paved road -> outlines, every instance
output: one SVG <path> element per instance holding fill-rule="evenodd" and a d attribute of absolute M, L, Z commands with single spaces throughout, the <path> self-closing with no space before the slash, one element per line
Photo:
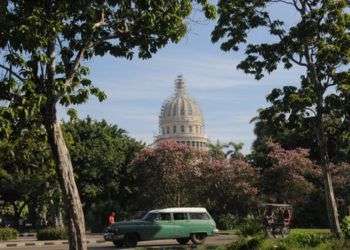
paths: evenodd
<path fill-rule="evenodd" d="M 177 244 L 175 240 L 161 240 L 157 241 L 153 241 L 139 242 L 137 248 L 156 249 L 192 249 L 196 247 L 189 245 L 185 246 L 181 246 Z M 232 235 L 216 235 L 218 236 L 208 237 L 205 243 L 206 246 L 214 246 L 225 245 L 230 243 L 236 239 L 236 236 Z M 64 245 L 58 246 L 44 246 L 26 247 L 22 247 L 16 248 L 18 247 L 3 248 L 9 250 L 32 250 L 36 249 L 41 250 L 68 250 L 68 246 Z M 108 242 L 108 243 L 93 244 L 89 245 L 88 250 L 116 250 L 112 243 Z"/>

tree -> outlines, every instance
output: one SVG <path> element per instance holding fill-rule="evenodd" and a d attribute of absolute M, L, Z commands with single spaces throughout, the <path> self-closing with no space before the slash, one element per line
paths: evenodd
<path fill-rule="evenodd" d="M 171 140 L 168 140 L 163 142 L 154 149 L 150 148 L 147 148 L 140 152 L 140 153 L 132 163 L 135 173 L 137 173 L 136 184 L 139 189 L 138 195 L 138 204 L 142 204 L 143 210 L 158 207 L 185 206 L 190 205 L 191 201 L 189 198 L 190 189 L 195 188 L 196 185 L 189 185 L 188 181 L 192 179 L 192 174 L 189 172 L 195 169 L 195 163 L 198 159 L 200 162 L 200 156 L 196 157 L 195 154 L 200 152 L 194 152 L 191 148 L 186 145 L 177 143 Z M 144 207 L 146 203 L 148 207 Z"/>
<path fill-rule="evenodd" d="M 311 158 L 317 160 L 319 155 L 317 147 L 316 137 L 313 125 L 313 118 L 306 113 L 299 113 L 297 105 L 294 98 L 298 93 L 298 89 L 293 86 L 286 86 L 282 89 L 274 89 L 266 98 L 270 106 L 259 110 L 259 115 L 252 120 L 255 122 L 255 133 L 257 137 L 253 145 L 255 153 L 264 148 L 264 146 L 270 139 L 281 144 L 285 149 L 294 149 L 299 147 L 309 149 Z M 344 108 L 337 110 L 338 115 L 335 115 L 334 107 L 325 109 L 324 120 L 326 124 L 325 129 L 328 138 L 327 149 L 330 161 L 334 163 L 345 162 L 350 160 L 350 149 L 349 145 L 350 141 L 350 137 L 348 136 L 350 132 L 348 115 L 346 115 L 347 110 Z M 347 101 L 344 99 L 342 105 L 346 106 Z M 331 103 L 326 104 L 331 106 Z"/>
<path fill-rule="evenodd" d="M 164 1 L 140 1 L 93 0 L 69 1 L 45 0 L 39 1 L 29 0 L 5 0 L 0 3 L 0 51 L 2 59 L 0 67 L 5 73 L 0 85 L 0 99 L 9 101 L 13 111 L 11 115 L 25 115 L 37 111 L 39 119 L 36 123 L 44 125 L 48 136 L 48 140 L 57 166 L 57 172 L 67 207 L 68 216 L 71 220 L 69 224 L 70 236 L 69 240 L 71 249 L 86 249 L 84 216 L 77 187 L 74 179 L 73 168 L 57 115 L 57 107 L 59 103 L 65 105 L 84 103 L 90 95 L 95 95 L 102 101 L 105 97 L 104 93 L 92 85 L 91 81 L 87 78 L 88 68 L 83 66 L 83 62 L 91 59 L 95 56 L 102 56 L 108 53 L 115 57 L 120 57 L 130 59 L 136 54 L 141 58 L 146 59 L 170 42 L 178 42 L 186 32 L 186 25 L 184 20 L 191 12 L 193 2 L 201 5 L 207 17 L 214 17 L 215 9 L 206 0 Z"/>
<path fill-rule="evenodd" d="M 212 35 L 212 41 L 216 42 L 223 38 L 221 49 L 225 51 L 238 50 L 240 44 L 248 43 L 248 32 L 260 28 L 268 32 L 272 42 L 250 43 L 246 46 L 245 52 L 247 57 L 237 66 L 246 73 L 255 75 L 255 79 L 261 79 L 265 73 L 270 73 L 277 69 L 278 65 L 282 63 L 286 69 L 296 66 L 303 68 L 305 73 L 301 77 L 301 86 L 293 97 L 295 109 L 287 113 L 292 117 L 296 115 L 309 113 L 308 116 L 312 117 L 312 125 L 316 139 L 319 164 L 322 166 L 328 216 L 332 232 L 339 236 L 341 235 L 338 216 L 338 211 L 330 173 L 330 162 L 327 147 L 329 140 L 326 133 L 325 115 L 328 109 L 338 115 L 338 110 L 344 108 L 343 104 L 349 94 L 349 64 L 350 37 L 349 33 L 350 17 L 346 10 L 348 3 L 344 0 L 258 0 L 247 1 L 243 0 L 223 0 L 218 2 L 218 12 L 220 16 Z M 284 7 L 299 19 L 289 27 L 284 20 L 273 17 L 272 9 Z M 340 119 L 346 119 L 342 115 Z"/>
<path fill-rule="evenodd" d="M 244 156 L 241 152 L 242 149 L 244 145 L 242 142 L 237 143 L 233 142 L 229 142 L 223 146 L 228 150 L 225 152 L 225 156 L 229 158 L 244 158 Z"/>
<path fill-rule="evenodd" d="M 286 202 L 294 205 L 305 202 L 307 196 L 315 190 L 317 181 L 321 175 L 319 168 L 320 167 L 316 165 L 309 159 L 307 150 L 299 148 L 291 150 L 284 150 L 279 144 L 269 143 L 270 151 L 268 156 L 273 163 L 270 168 L 262 170 L 261 179 L 262 177 L 262 192 L 275 202 L 284 203 Z"/>
<path fill-rule="evenodd" d="M 258 188 L 258 175 L 254 168 L 248 163 L 242 159 L 222 159 L 220 154 L 218 159 L 213 158 L 210 153 L 196 150 L 184 144 L 179 144 L 174 141 L 166 141 L 154 148 L 145 148 L 134 161 L 132 165 L 137 175 L 137 185 L 139 188 L 138 199 L 137 203 L 140 204 L 140 208 L 144 209 L 156 207 L 181 206 L 204 206 L 217 216 L 227 213 L 233 213 L 238 216 L 242 216 L 247 214 L 251 205 L 257 200 Z"/>
<path fill-rule="evenodd" d="M 21 131 L 21 134 L 12 133 L 10 138 L 0 140 L 0 199 L 4 201 L 5 205 L 10 204 L 13 208 L 15 220 L 18 226 L 19 219 L 23 218 L 23 212 L 28 211 L 30 221 L 34 227 L 39 227 L 39 216 L 42 216 L 49 220 L 54 225 L 56 216 L 59 214 L 54 212 L 47 217 L 47 211 L 55 210 L 54 207 L 58 205 L 57 202 L 53 204 L 57 190 L 57 182 L 55 179 L 55 174 L 53 160 L 46 142 L 45 131 L 38 129 Z"/>
<path fill-rule="evenodd" d="M 97 121 L 93 120 L 89 117 L 83 120 L 73 117 L 70 121 L 63 124 L 64 135 L 69 149 L 76 176 L 77 185 L 80 192 L 84 210 L 87 217 L 87 225 L 91 230 L 101 232 L 105 226 L 107 213 L 117 210 L 119 219 L 124 211 L 124 213 L 128 211 L 130 206 L 133 202 L 132 197 L 135 187 L 132 181 L 134 173 L 130 173 L 129 168 L 129 164 L 134 158 L 137 152 L 141 150 L 144 145 L 129 137 L 124 130 L 115 125 L 108 124 L 105 120 Z"/>

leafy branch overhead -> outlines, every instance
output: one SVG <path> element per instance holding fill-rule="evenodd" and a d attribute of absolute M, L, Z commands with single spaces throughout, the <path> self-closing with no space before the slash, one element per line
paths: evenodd
<path fill-rule="evenodd" d="M 87 77 L 89 71 L 87 67 L 82 66 L 82 60 L 87 60 L 96 55 L 103 56 L 107 53 L 115 57 L 123 57 L 131 60 L 136 55 L 143 59 L 149 58 L 161 48 L 171 41 L 177 43 L 186 33 L 186 24 L 184 20 L 192 11 L 192 1 L 111 1 L 96 0 L 94 1 L 53 1 L 52 4 L 47 4 L 43 1 L 5 1 L 1 6 L 3 13 L 0 18 L 1 33 L 0 44 L 4 61 L 0 66 L 4 71 L 9 73 L 5 79 L 13 78 L 17 81 L 30 87 L 37 93 L 45 96 L 49 96 L 65 105 L 82 103 L 86 101 L 89 95 L 95 95 L 101 101 L 107 97 L 100 89 L 93 86 L 91 81 Z M 205 0 L 197 0 L 207 17 L 211 18 L 215 17 L 215 8 Z M 20 97 L 11 93 L 0 97 L 10 101 Z M 12 84 L 7 80 L 3 80 L 0 87 L 12 89 Z M 56 84 L 53 88 L 47 85 L 48 78 L 54 78 Z"/>
<path fill-rule="evenodd" d="M 267 73 L 275 71 L 279 65 L 283 65 L 286 70 L 295 67 L 304 71 L 300 76 L 301 87 L 287 86 L 282 89 L 275 89 L 266 99 L 273 104 L 272 106 L 260 111 L 259 117 L 260 121 L 256 131 L 261 133 L 265 128 L 261 126 L 267 123 L 263 119 L 270 118 L 277 127 L 283 127 L 286 123 L 299 125 L 306 121 L 311 129 L 317 154 L 316 158 L 322 166 L 329 219 L 332 230 L 337 236 L 341 236 L 336 200 L 333 190 L 330 168 L 331 162 L 329 148 L 332 138 L 328 132 L 333 125 L 328 122 L 335 118 L 340 121 L 337 126 L 348 124 L 350 115 L 347 109 L 349 101 L 350 77 L 349 61 L 350 49 L 350 15 L 348 11 L 348 1 L 343 0 L 222 0 L 218 4 L 219 19 L 212 35 L 212 42 L 222 41 L 221 49 L 225 51 L 236 51 L 245 45 L 245 59 L 240 62 L 237 67 L 246 73 L 253 74 L 258 81 Z M 249 32 L 258 30 L 267 34 L 268 42 L 262 42 L 256 43 L 249 41 Z M 283 15 L 276 17 L 275 9 L 279 9 Z M 295 18 L 292 22 L 286 18 L 285 13 Z"/>

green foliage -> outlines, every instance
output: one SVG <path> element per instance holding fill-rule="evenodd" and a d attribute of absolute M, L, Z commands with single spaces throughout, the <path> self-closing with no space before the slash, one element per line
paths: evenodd
<path fill-rule="evenodd" d="M 18 231 L 17 230 L 13 228 L 6 227 L 4 228 L 0 228 L 0 241 L 4 241 L 14 239 L 16 239 L 18 235 Z"/>
<path fill-rule="evenodd" d="M 301 247 L 315 247 L 325 242 L 329 239 L 329 235 L 328 235 L 316 233 L 309 232 L 311 233 L 304 232 L 301 232 L 297 233 L 291 233 L 285 240 L 289 245 L 293 245 Z"/>
<path fill-rule="evenodd" d="M 38 241 L 39 240 L 64 240 L 68 238 L 67 230 L 64 228 L 46 228 L 48 229 L 44 229 L 38 230 L 36 236 Z"/>
<path fill-rule="evenodd" d="M 0 139 L 0 196 L 6 205 L 12 206 L 13 213 L 8 215 L 12 216 L 17 221 L 26 214 L 30 219 L 34 227 L 38 226 L 40 219 L 40 214 L 45 211 L 50 213 L 52 209 L 56 209 L 57 203 L 54 202 L 56 198 L 58 184 L 56 180 L 53 159 L 47 144 L 45 133 L 42 129 L 37 129 L 34 128 L 26 130 L 13 132 L 10 138 L 6 138 Z"/>
<path fill-rule="evenodd" d="M 348 239 L 350 239 L 350 216 L 345 216 L 342 221 L 341 226 L 341 228 L 345 238 Z"/>
<path fill-rule="evenodd" d="M 253 236 L 261 233 L 263 228 L 262 227 L 261 220 L 253 216 L 249 215 L 250 216 L 245 217 L 242 221 L 237 227 L 241 235 L 246 236 Z"/>
<path fill-rule="evenodd" d="M 241 237 L 236 241 L 227 247 L 227 250 L 259 250 L 261 245 L 263 241 L 263 238 L 260 236 L 250 237 L 250 236 L 248 237 Z"/>
<path fill-rule="evenodd" d="M 236 228 L 238 224 L 239 220 L 235 215 L 229 213 L 227 214 L 220 215 L 216 221 L 217 225 L 217 228 L 221 230 L 232 230 Z"/>
<path fill-rule="evenodd" d="M 106 223 L 106 215 L 112 211 L 117 211 L 117 218 L 120 219 L 121 213 L 130 210 L 130 204 L 133 204 L 132 198 L 135 191 L 136 187 L 133 181 L 135 173 L 128 167 L 135 155 L 145 146 L 127 135 L 126 131 L 115 125 L 108 124 L 105 120 L 97 121 L 88 118 L 81 120 L 76 117 L 63 125 L 65 136 L 71 156 L 77 183 L 79 189 L 86 213 L 87 226 L 94 231 L 101 231 Z"/>
<path fill-rule="evenodd" d="M 330 191 L 326 193 L 326 199 L 330 202 L 333 191 L 332 184 L 327 181 L 331 174 L 329 170 L 330 162 L 347 161 L 349 156 L 349 86 L 350 72 L 349 68 L 350 56 L 350 14 L 348 10 L 349 4 L 347 0 L 309 0 L 297 1 L 253 0 L 249 1 L 239 0 L 219 0 L 218 5 L 219 18 L 212 34 L 212 42 L 221 42 L 221 50 L 226 51 L 236 51 L 240 49 L 245 49 L 245 58 L 236 66 L 246 73 L 254 75 L 259 80 L 282 66 L 287 70 L 293 67 L 303 70 L 300 74 L 300 86 L 285 86 L 281 89 L 274 89 L 266 99 L 272 105 L 260 110 L 256 131 L 259 135 L 256 146 L 264 150 L 263 143 L 271 137 L 291 149 L 300 146 L 311 149 L 314 157 L 326 171 L 325 184 Z M 337 225 L 338 220 L 336 203 L 329 203 L 328 216 L 333 221 L 332 225 Z M 258 30 L 268 35 L 261 43 L 251 39 L 250 32 Z M 263 155 L 256 153 L 259 163 L 258 167 L 266 167 Z M 275 9 L 282 9 L 285 14 L 280 16 L 275 14 Z M 334 232 L 340 234 L 340 228 L 334 228 Z M 295 17 L 292 23 L 287 18 L 291 16 Z"/>

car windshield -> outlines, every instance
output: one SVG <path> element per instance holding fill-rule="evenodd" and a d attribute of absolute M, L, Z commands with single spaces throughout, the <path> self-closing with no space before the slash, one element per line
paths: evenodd
<path fill-rule="evenodd" d="M 151 213 L 147 213 L 142 219 L 143 220 L 149 221 L 153 221 L 158 217 L 158 213 L 149 212 Z"/>

